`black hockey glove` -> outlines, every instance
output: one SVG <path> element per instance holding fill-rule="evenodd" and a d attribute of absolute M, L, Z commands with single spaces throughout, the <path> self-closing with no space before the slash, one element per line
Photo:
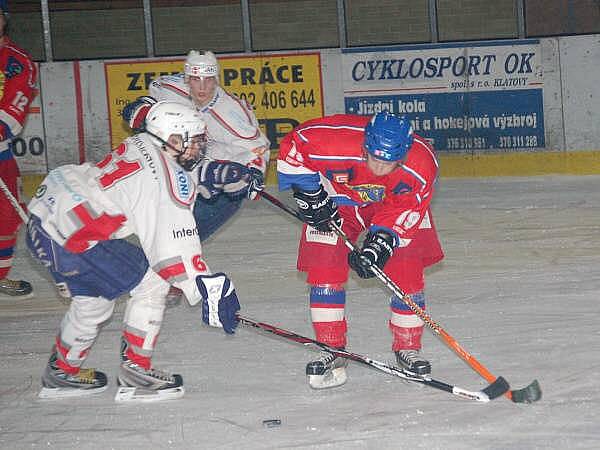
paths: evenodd
<path fill-rule="evenodd" d="M 293 195 L 299 209 L 298 211 L 301 218 L 307 224 L 320 231 L 327 232 L 331 231 L 330 222 L 334 222 L 337 226 L 341 226 L 341 220 L 336 206 L 321 184 L 317 191 L 295 191 Z"/>
<path fill-rule="evenodd" d="M 394 238 L 390 233 L 383 230 L 368 233 L 364 241 L 361 249 L 350 252 L 348 256 L 348 262 L 351 268 L 356 271 L 359 277 L 364 278 L 371 278 L 375 276 L 370 267 L 375 265 L 381 270 L 392 255 L 394 250 Z"/>

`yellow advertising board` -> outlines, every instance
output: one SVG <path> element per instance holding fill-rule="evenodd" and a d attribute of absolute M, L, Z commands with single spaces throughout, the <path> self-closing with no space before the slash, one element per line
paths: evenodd
<path fill-rule="evenodd" d="M 183 60 L 140 61 L 128 61 L 106 62 L 105 67 L 106 90 L 107 94 L 109 122 L 111 142 L 111 148 L 117 147 L 121 141 L 131 134 L 131 130 L 121 118 L 122 108 L 139 96 L 147 94 L 149 84 L 156 78 L 163 75 L 182 72 Z"/>
<path fill-rule="evenodd" d="M 226 56 L 218 58 L 220 65 L 220 84 L 227 91 L 245 100 L 253 106 L 262 130 L 270 140 L 273 158 L 282 137 L 303 121 L 322 116 L 324 112 L 323 103 L 320 53 L 316 52 L 276 54 L 245 56 Z M 115 147 L 131 132 L 121 118 L 122 108 L 140 95 L 146 95 L 150 82 L 161 75 L 181 72 L 183 68 L 183 59 L 164 59 L 160 60 L 148 60 L 105 62 L 111 142 L 112 147 Z"/>
<path fill-rule="evenodd" d="M 297 125 L 307 120 L 322 116 L 324 112 L 323 104 L 320 53 L 302 53 L 300 54 L 282 54 L 219 58 L 221 69 L 221 85 L 229 92 L 245 100 L 254 107 L 256 116 L 264 132 L 271 142 L 272 150 L 278 149 L 280 140 Z"/>

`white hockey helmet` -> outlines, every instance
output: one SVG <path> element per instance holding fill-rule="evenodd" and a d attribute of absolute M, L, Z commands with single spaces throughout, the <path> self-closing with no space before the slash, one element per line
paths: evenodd
<path fill-rule="evenodd" d="M 209 51 L 201 51 L 191 50 L 188 54 L 184 66 L 184 72 L 185 76 L 204 77 L 214 77 L 218 79 L 219 73 L 219 67 L 217 59 L 213 52 Z"/>
<path fill-rule="evenodd" d="M 167 141 L 171 135 L 180 135 L 183 140 L 183 150 L 177 158 L 179 164 L 187 170 L 190 170 L 202 159 L 205 148 L 203 148 L 197 158 L 185 161 L 180 158 L 186 150 L 194 137 L 200 136 L 202 140 L 206 143 L 206 125 L 200 114 L 196 110 L 189 106 L 179 103 L 171 101 L 160 101 L 151 107 L 145 119 L 146 126 L 146 130 L 158 145 L 163 146 L 168 145 Z"/>

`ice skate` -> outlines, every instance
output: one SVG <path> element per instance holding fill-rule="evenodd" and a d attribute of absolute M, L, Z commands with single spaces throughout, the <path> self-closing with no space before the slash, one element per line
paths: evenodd
<path fill-rule="evenodd" d="M 103 392 L 107 389 L 107 378 L 104 373 L 93 368 L 81 369 L 75 374 L 69 374 L 56 366 L 56 362 L 57 354 L 53 353 L 42 376 L 42 388 L 38 395 L 41 399 L 55 399 L 84 396 L 91 395 Z"/>
<path fill-rule="evenodd" d="M 319 359 L 309 362 L 306 367 L 306 373 L 308 377 L 309 386 L 314 389 L 322 389 L 336 387 L 344 384 L 347 380 L 346 369 L 348 363 L 346 358 L 337 357 L 333 354 L 328 352 L 322 352 Z"/>
<path fill-rule="evenodd" d="M 31 284 L 26 281 L 20 280 L 13 280 L 6 278 L 2 278 L 4 279 L 0 279 L 0 295 L 18 298 L 26 298 L 32 296 L 32 288 Z"/>
<path fill-rule="evenodd" d="M 177 374 L 171 374 L 154 368 L 146 369 L 131 361 L 125 359 L 121 364 L 118 377 L 118 389 L 115 398 L 115 402 L 126 402 L 131 401 L 150 402 L 177 399 L 182 397 L 184 393 L 183 381 L 181 376 Z"/>
<path fill-rule="evenodd" d="M 401 368 L 417 375 L 427 375 L 431 373 L 431 365 L 427 360 L 420 356 L 420 350 L 401 350 L 395 352 L 397 364 Z"/>

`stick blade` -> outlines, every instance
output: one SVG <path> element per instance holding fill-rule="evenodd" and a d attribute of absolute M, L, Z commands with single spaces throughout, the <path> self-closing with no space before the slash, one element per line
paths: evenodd
<path fill-rule="evenodd" d="M 511 398 L 513 402 L 518 403 L 531 403 L 540 400 L 542 396 L 541 388 L 538 381 L 534 379 L 534 381 L 524 388 L 517 390 L 511 390 Z"/>
<path fill-rule="evenodd" d="M 490 400 L 492 400 L 503 395 L 508 391 L 509 391 L 510 387 L 507 381 L 501 376 L 500 376 L 491 384 L 484 389 L 482 391 L 488 396 Z"/>

